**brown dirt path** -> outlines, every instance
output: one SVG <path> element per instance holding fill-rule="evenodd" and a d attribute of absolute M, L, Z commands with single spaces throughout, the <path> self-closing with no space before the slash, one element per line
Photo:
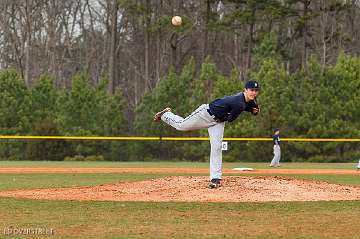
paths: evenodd
<path fill-rule="evenodd" d="M 57 167 L 59 168 L 43 167 L 28 167 L 24 168 L 12 167 L 4 167 L 0 169 L 0 173 L 202 173 L 207 174 L 210 170 L 207 168 L 139 168 L 141 167 L 133 168 L 65 168 Z M 333 174 L 360 175 L 360 170 L 342 169 L 294 169 L 272 168 L 267 169 L 255 169 L 252 171 L 241 171 L 230 169 L 224 169 L 222 173 L 231 174 Z"/>

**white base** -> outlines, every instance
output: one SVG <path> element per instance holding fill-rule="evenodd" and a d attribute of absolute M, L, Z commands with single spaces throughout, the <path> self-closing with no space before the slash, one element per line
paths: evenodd
<path fill-rule="evenodd" d="M 244 171 L 252 171 L 255 169 L 251 168 L 233 168 L 233 170 Z"/>

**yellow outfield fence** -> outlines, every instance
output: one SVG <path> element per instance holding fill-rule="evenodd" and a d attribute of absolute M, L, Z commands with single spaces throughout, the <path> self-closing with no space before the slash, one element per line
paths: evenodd
<path fill-rule="evenodd" d="M 115 140 L 122 141 L 120 140 L 129 141 L 133 140 L 146 141 L 162 141 L 160 140 L 167 141 L 206 141 L 210 139 L 207 137 L 176 137 L 154 136 L 145 137 L 137 136 L 77 136 L 32 136 L 10 135 L 0 135 L 0 139 L 10 139 L 33 140 Z M 360 138 L 281 138 L 282 141 L 319 142 L 360 142 Z M 271 141 L 273 138 L 249 138 L 243 137 L 245 138 L 224 138 L 223 141 Z"/>

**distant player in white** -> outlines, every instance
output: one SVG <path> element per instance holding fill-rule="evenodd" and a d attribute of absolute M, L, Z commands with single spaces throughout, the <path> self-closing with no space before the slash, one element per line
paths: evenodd
<path fill-rule="evenodd" d="M 279 129 L 275 129 L 274 131 L 273 140 L 273 152 L 274 156 L 270 164 L 270 167 L 279 167 L 280 165 L 281 152 L 280 145 L 280 131 Z"/>
<path fill-rule="evenodd" d="M 357 166 L 357 170 L 360 170 L 360 158 Z"/>
<path fill-rule="evenodd" d="M 220 187 L 220 183 L 222 176 L 222 143 L 224 132 L 225 122 L 231 122 L 237 118 L 243 111 L 251 112 L 253 115 L 257 115 L 260 109 L 256 102 L 256 98 L 260 89 L 258 82 L 251 80 L 246 83 L 244 91 L 232 96 L 226 96 L 220 99 L 217 99 L 208 104 L 203 104 L 188 116 L 184 118 L 173 113 L 169 107 L 155 114 L 154 121 L 162 121 L 178 130 L 183 131 L 202 129 L 208 129 L 211 147 L 210 156 L 210 181 L 209 188 L 216 188 Z"/>

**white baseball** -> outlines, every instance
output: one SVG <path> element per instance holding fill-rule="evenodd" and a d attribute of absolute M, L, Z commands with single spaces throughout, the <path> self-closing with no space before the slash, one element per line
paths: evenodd
<path fill-rule="evenodd" d="M 182 24 L 182 20 L 180 16 L 176 16 L 172 17 L 172 25 L 176 26 L 180 26 Z"/>

